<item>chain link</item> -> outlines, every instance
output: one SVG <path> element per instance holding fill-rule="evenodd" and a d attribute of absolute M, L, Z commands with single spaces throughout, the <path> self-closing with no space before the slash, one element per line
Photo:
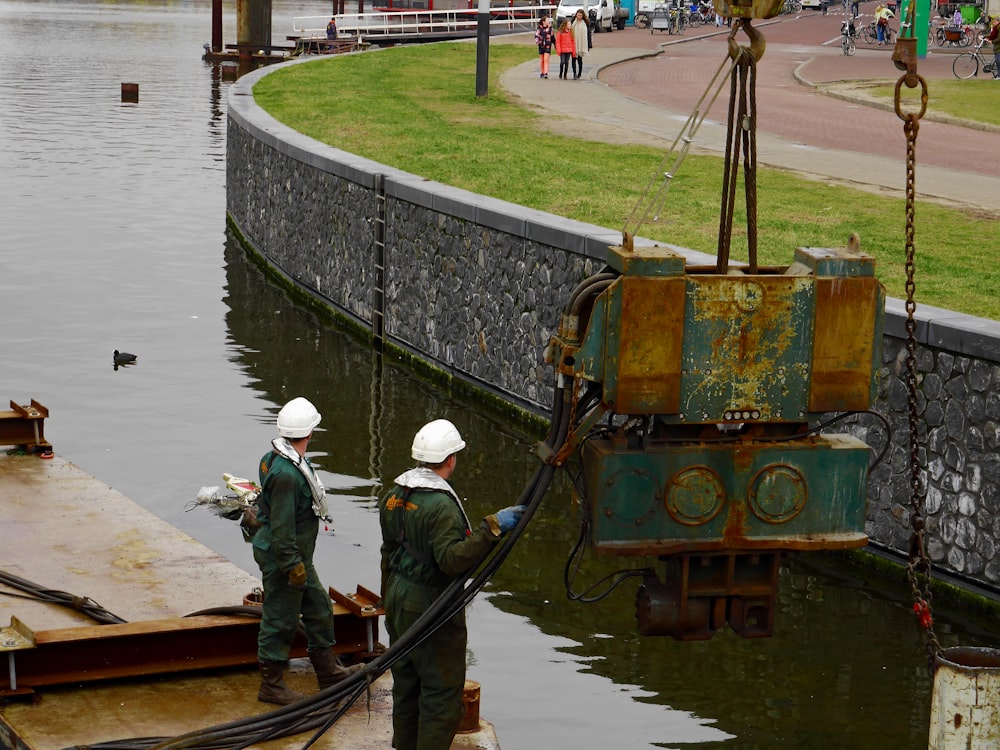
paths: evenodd
<path fill-rule="evenodd" d="M 915 192 L 916 146 L 920 119 L 926 110 L 927 94 L 926 82 L 911 68 L 897 83 L 895 93 L 895 107 L 897 114 L 902 120 L 907 149 L 906 156 L 905 242 L 906 252 L 905 268 L 906 350 L 905 362 L 910 446 L 911 502 L 911 537 L 908 557 L 907 574 L 914 602 L 913 611 L 927 635 L 928 669 L 933 672 L 936 657 L 943 651 L 934 629 L 932 610 L 931 568 L 926 549 L 924 510 L 926 494 L 920 461 L 917 389 L 918 381 L 916 358 L 917 348 L 915 314 Z M 901 106 L 901 86 L 904 82 L 913 89 L 918 83 L 922 86 L 920 112 L 903 113 Z"/>

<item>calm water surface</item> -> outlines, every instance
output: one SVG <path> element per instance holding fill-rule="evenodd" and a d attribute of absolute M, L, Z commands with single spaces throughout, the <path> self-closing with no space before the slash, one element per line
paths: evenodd
<path fill-rule="evenodd" d="M 331 497 L 336 533 L 321 541 L 317 563 L 324 581 L 345 590 L 378 584 L 377 486 L 407 467 L 411 435 L 427 418 L 449 416 L 471 445 L 461 456 L 456 482 L 474 516 L 510 503 L 534 469 L 530 437 L 472 404 L 454 398 L 372 353 L 285 299 L 225 236 L 225 82 L 200 57 L 211 30 L 209 1 L 135 2 L 0 2 L 0 390 L 0 400 L 39 400 L 52 410 L 45 431 L 57 452 L 248 570 L 256 570 L 235 526 L 203 509 L 185 510 L 202 486 L 220 485 L 222 471 L 250 477 L 271 436 L 275 409 L 300 393 L 314 399 L 323 415 L 323 432 L 313 444 Z M 886 590 L 875 581 L 837 572 L 836 560 L 815 557 L 785 565 L 776 637 L 748 642 L 725 633 L 708 642 L 684 644 L 636 636 L 631 583 L 594 606 L 567 603 L 561 574 L 576 533 L 567 491 L 555 485 L 529 533 L 492 584 L 470 607 L 470 677 L 483 683 L 483 716 L 494 722 L 506 750 L 545 748 L 925 748 L 931 683 L 905 590 Z M 993 636 L 955 615 L 939 612 L 945 645 L 992 645 Z M 274 0 L 274 42 L 282 42 L 295 15 L 324 15 L 330 4 Z M 114 371 L 110 358 L 114 348 L 138 353 L 139 365 Z M 596 579 L 617 565 L 589 559 L 582 574 Z M 139 104 L 121 103 L 121 82 L 139 83 Z M 235 2 L 225 3 L 225 41 L 235 39 Z"/>

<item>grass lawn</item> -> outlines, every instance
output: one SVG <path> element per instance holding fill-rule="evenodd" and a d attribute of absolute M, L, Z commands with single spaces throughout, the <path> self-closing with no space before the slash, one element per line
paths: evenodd
<path fill-rule="evenodd" d="M 368 54 L 337 56 L 276 71 L 255 84 L 254 98 L 268 113 L 295 129 L 330 145 L 431 179 L 529 207 L 615 229 L 622 228 L 652 176 L 658 172 L 666 152 L 653 147 L 589 142 L 555 134 L 541 126 L 541 116 L 510 100 L 497 79 L 504 70 L 536 57 L 532 45 L 491 45 L 489 97 L 475 97 L 475 46 L 456 43 L 392 48 Z M 796 246 L 840 247 L 855 230 L 862 237 L 862 249 L 875 257 L 877 272 L 891 296 L 905 297 L 905 217 L 902 199 L 811 181 L 780 170 L 758 169 L 758 242 L 760 263 L 787 265 Z M 997 218 L 921 202 L 916 208 L 916 302 L 1000 320 L 1000 264 L 983 259 L 997 244 Z M 642 225 L 639 235 L 716 254 L 723 164 L 720 157 L 688 156 L 674 180 L 659 220 Z M 737 211 L 731 258 L 746 260 L 745 218 Z M 737 209 L 743 201 L 739 187 Z"/>
<path fill-rule="evenodd" d="M 966 80 L 950 79 L 936 79 L 928 85 L 928 112 L 935 112 L 958 118 L 980 122 L 1000 127 L 1000 83 L 987 74 L 980 73 L 980 78 Z M 901 90 L 902 101 L 907 102 L 904 112 L 917 111 L 919 107 L 919 89 L 908 89 L 904 86 Z M 871 93 L 891 104 L 894 98 L 894 84 L 872 87 Z M 987 52 L 988 59 L 992 59 L 992 52 Z"/>

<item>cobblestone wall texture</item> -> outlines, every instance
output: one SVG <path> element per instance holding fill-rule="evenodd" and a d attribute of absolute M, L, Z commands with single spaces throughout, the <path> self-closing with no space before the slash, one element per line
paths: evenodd
<path fill-rule="evenodd" d="M 373 285 L 380 225 L 384 227 L 385 334 L 395 344 L 457 378 L 465 379 L 522 407 L 545 414 L 551 398 L 552 375 L 541 354 L 557 322 L 562 305 L 578 282 L 603 268 L 606 246 L 617 241 L 618 233 L 435 184 L 315 142 L 278 124 L 253 104 L 250 88 L 264 71 L 240 79 L 230 90 L 227 154 L 227 211 L 247 242 L 269 262 L 332 308 L 363 326 L 372 325 Z M 926 547 L 934 565 L 973 581 L 1000 587 L 1000 323 L 918 306 L 916 332 L 918 455 L 920 475 L 926 491 Z M 912 494 L 904 307 L 898 300 L 889 300 L 875 408 L 887 422 L 863 416 L 834 430 L 850 432 L 886 454 L 870 475 L 867 532 L 874 543 L 904 554 L 909 548 Z"/>

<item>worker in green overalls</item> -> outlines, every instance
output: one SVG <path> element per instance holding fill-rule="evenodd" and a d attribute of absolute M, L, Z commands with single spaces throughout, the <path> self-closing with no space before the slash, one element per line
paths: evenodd
<path fill-rule="evenodd" d="M 394 487 L 380 500 L 382 593 L 390 644 L 403 635 L 453 580 L 464 576 L 483 559 L 495 543 L 518 524 L 525 506 L 510 506 L 488 516 L 473 531 L 461 502 L 448 480 L 456 469 L 457 453 L 466 446 L 454 424 L 441 418 L 425 425 L 415 435 L 410 452 L 419 465 L 396 478 Z M 448 750 L 464 714 L 463 697 L 465 678 L 467 631 L 463 611 L 453 617 L 393 666 L 393 747 L 399 750 Z"/>
<path fill-rule="evenodd" d="M 321 690 L 332 686 L 364 666 L 359 664 L 348 668 L 341 665 L 332 648 L 335 643 L 332 604 L 327 590 L 320 581 L 313 565 L 313 556 L 321 518 L 329 521 L 324 488 L 304 452 L 321 417 L 312 403 L 300 396 L 287 403 L 277 416 L 278 437 L 272 441 L 272 448 L 261 460 L 259 470 L 261 490 L 258 500 L 257 519 L 262 525 L 252 538 L 254 558 L 261 570 L 263 591 L 262 615 L 258 637 L 258 659 L 262 680 L 258 695 L 258 701 L 284 705 L 303 699 L 303 695 L 287 687 L 283 680 L 283 674 L 300 618 L 306 634 L 308 653 Z"/>

